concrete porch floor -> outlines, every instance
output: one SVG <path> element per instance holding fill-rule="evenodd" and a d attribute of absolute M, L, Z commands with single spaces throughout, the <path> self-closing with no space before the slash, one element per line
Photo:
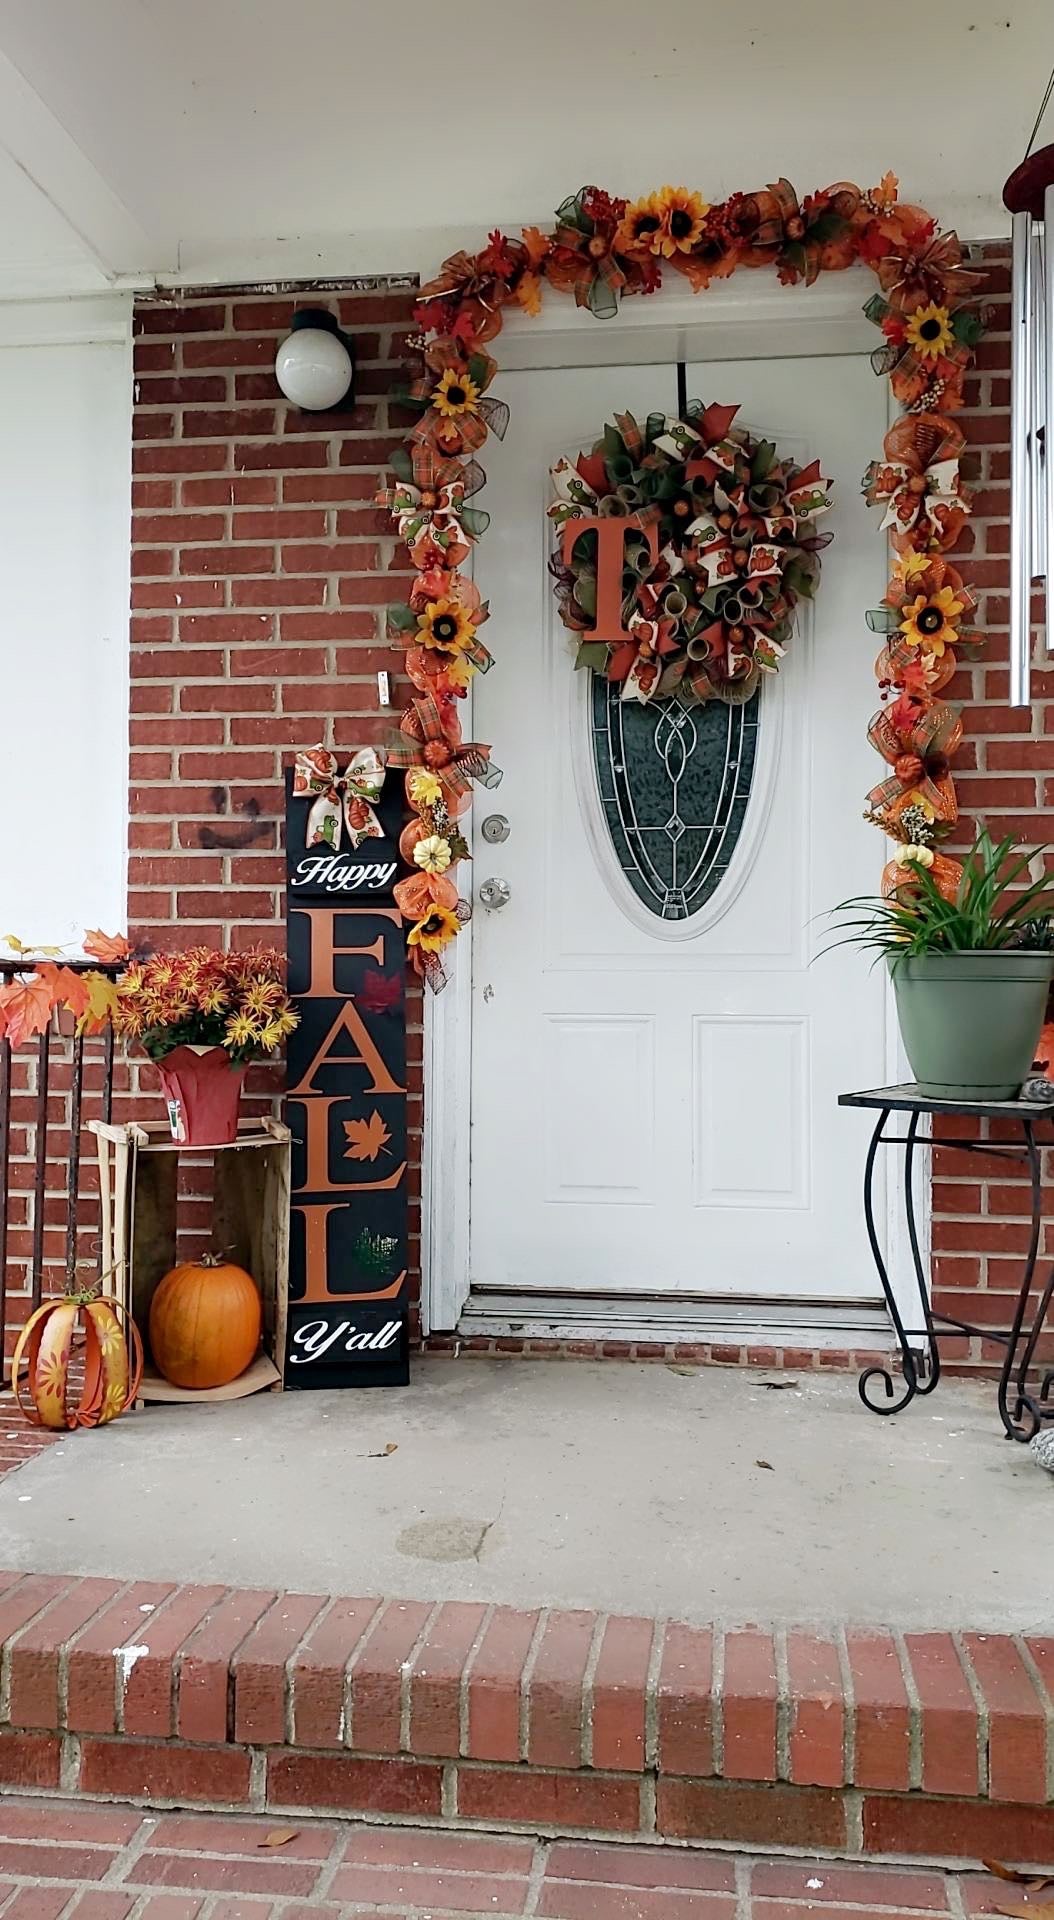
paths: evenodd
<path fill-rule="evenodd" d="M 338 1592 L 603 1609 L 703 1622 L 894 1624 L 908 1630 L 956 1625 L 1007 1632 L 1050 1629 L 1049 1581 L 1043 1573 L 1054 1507 L 1054 1484 L 1024 1448 L 1001 1438 L 993 1386 L 949 1382 L 902 1414 L 881 1421 L 860 1407 L 854 1376 L 775 1375 L 643 1365 L 432 1357 L 417 1361 L 409 1390 L 285 1394 L 208 1407 L 155 1406 L 103 1430 L 67 1436 L 0 1483 L 0 1566 L 13 1569 Z"/>

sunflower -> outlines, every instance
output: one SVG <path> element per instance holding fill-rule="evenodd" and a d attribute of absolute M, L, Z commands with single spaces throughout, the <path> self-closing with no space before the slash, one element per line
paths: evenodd
<path fill-rule="evenodd" d="M 416 947 L 425 953 L 437 953 L 456 936 L 459 930 L 459 921 L 455 912 L 437 905 L 426 917 L 412 927 L 407 937 L 409 947 Z"/>
<path fill-rule="evenodd" d="M 445 597 L 429 603 L 418 617 L 419 639 L 424 648 L 456 652 L 470 650 L 475 640 L 476 629 L 465 607 L 458 601 Z"/>
<path fill-rule="evenodd" d="M 936 360 L 955 345 L 948 309 L 931 302 L 927 305 L 917 308 L 907 319 L 905 335 L 906 341 L 918 357 L 925 360 Z"/>
<path fill-rule="evenodd" d="M 665 186 L 657 197 L 662 209 L 661 225 L 657 245 L 652 249 L 671 259 L 676 253 L 689 253 L 701 236 L 709 206 L 698 193 L 682 188 Z"/>
<path fill-rule="evenodd" d="M 447 367 L 431 397 L 431 403 L 435 410 L 445 417 L 450 418 L 466 414 L 477 414 L 481 388 L 467 374 L 453 367 Z"/>
<path fill-rule="evenodd" d="M 414 863 L 427 873 L 438 874 L 444 873 L 451 863 L 451 849 L 447 838 L 434 833 L 425 837 L 418 841 L 413 850 Z"/>
<path fill-rule="evenodd" d="M 918 597 L 904 608 L 900 628 L 905 644 L 919 647 L 939 657 L 949 645 L 953 644 L 957 636 L 957 621 L 965 610 L 965 603 L 957 598 L 952 588 L 944 585 L 939 591 Z"/>
<path fill-rule="evenodd" d="M 638 254 L 645 253 L 658 254 L 663 251 L 663 224 L 665 209 L 661 194 L 652 194 L 628 205 L 614 236 L 613 249 L 616 253 Z"/>
<path fill-rule="evenodd" d="M 442 795 L 442 785 L 437 775 L 425 769 L 415 768 L 408 773 L 406 784 L 408 796 L 412 805 L 416 808 L 430 807 L 440 800 Z"/>

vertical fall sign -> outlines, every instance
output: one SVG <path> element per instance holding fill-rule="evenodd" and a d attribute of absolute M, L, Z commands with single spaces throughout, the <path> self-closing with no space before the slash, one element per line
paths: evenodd
<path fill-rule="evenodd" d="M 399 871 L 397 843 L 402 818 L 396 781 L 375 805 L 383 836 L 350 843 L 306 845 L 310 799 L 293 796 L 291 773 L 287 775 L 287 910 L 289 989 L 301 1020 L 288 1045 L 287 1119 L 293 1136 L 289 1335 L 286 1387 L 305 1388 L 406 1384 L 408 1377 L 406 1138 L 405 948 L 401 918 L 390 893 Z"/>

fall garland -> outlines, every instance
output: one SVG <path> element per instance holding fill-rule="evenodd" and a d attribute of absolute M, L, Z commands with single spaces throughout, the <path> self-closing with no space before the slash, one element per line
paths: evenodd
<path fill-rule="evenodd" d="M 402 836 L 402 852 L 415 871 L 395 889 L 415 967 L 435 986 L 443 983 L 441 954 L 468 915 L 452 873 L 469 851 L 456 822 L 469 803 L 472 781 L 493 785 L 500 777 L 485 745 L 463 743 L 456 705 L 474 674 L 492 663 L 479 633 L 489 610 L 461 569 L 489 518 L 470 504 L 486 480 L 477 456 L 490 433 L 505 434 L 509 409 L 487 394 L 498 368 L 487 350 L 510 303 L 537 315 L 545 285 L 568 293 L 598 318 L 613 317 L 623 296 L 653 293 L 668 269 L 681 273 L 696 293 L 740 268 L 774 267 L 781 284 L 792 285 L 862 262 L 875 274 L 879 288 L 863 310 L 885 336 L 871 361 L 905 411 L 863 480 L 867 500 L 883 507 L 897 557 L 883 605 L 868 615 L 869 626 L 887 637 L 875 667 L 884 703 L 868 733 L 891 772 L 868 796 L 868 817 L 899 843 L 883 886 L 902 884 L 913 863 L 928 865 L 941 885 L 953 890 L 960 868 L 937 850 L 958 816 L 949 760 L 962 739 L 961 719 L 940 696 L 955 668 L 955 647 L 970 643 L 961 626 L 974 601 L 945 556 L 956 544 L 971 506 L 960 468 L 965 437 L 948 417 L 964 405 L 964 381 L 984 324 L 975 302 L 984 277 L 964 267 L 960 243 L 921 208 L 898 201 L 897 180 L 889 173 L 870 193 L 844 181 L 801 199 L 787 180 L 710 205 L 696 192 L 670 186 L 631 203 L 586 186 L 558 208 L 552 233 L 528 226 L 517 241 L 495 230 L 481 253 L 456 253 L 420 292 L 415 318 L 422 331 L 423 370 L 403 399 L 420 412 L 407 446 L 392 459 L 397 484 L 381 493 L 416 571 L 409 602 L 390 611 L 390 629 L 406 645 L 406 670 L 415 690 L 392 763 L 404 768 L 412 820 Z"/>

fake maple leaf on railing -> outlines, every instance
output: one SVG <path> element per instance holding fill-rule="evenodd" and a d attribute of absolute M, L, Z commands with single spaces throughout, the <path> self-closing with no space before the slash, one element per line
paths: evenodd
<path fill-rule="evenodd" d="M 44 1032 L 56 1007 L 73 1014 L 79 1034 L 100 1033 L 109 1023 L 119 998 L 115 981 L 97 969 L 80 970 L 67 964 L 56 964 L 63 955 L 62 947 L 26 944 L 14 934 L 6 934 L 0 943 L 16 955 L 18 970 L 0 990 L 0 1035 L 15 1047 Z M 131 953 L 126 938 L 93 931 L 84 936 L 83 952 L 110 967 L 120 966 Z"/>

